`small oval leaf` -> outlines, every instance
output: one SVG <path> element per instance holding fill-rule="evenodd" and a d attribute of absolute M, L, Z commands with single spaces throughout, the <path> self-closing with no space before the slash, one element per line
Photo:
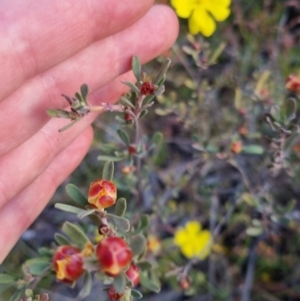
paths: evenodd
<path fill-rule="evenodd" d="M 86 84 L 82 84 L 80 89 L 83 100 L 84 99 L 85 101 L 88 94 L 88 86 Z"/>
<path fill-rule="evenodd" d="M 163 134 L 160 132 L 156 132 L 153 137 L 152 140 L 153 144 L 158 145 L 162 143 L 163 141 Z"/>
<path fill-rule="evenodd" d="M 46 270 L 52 266 L 52 263 L 51 263 L 49 258 L 33 258 L 35 259 L 30 259 L 25 262 L 22 267 L 23 270 L 25 274 L 29 274 L 37 276 L 41 276 Z"/>
<path fill-rule="evenodd" d="M 102 174 L 102 179 L 109 180 L 107 181 L 112 181 L 114 173 L 114 165 L 113 161 L 108 161 L 104 163 Z"/>
<path fill-rule="evenodd" d="M 84 275 L 84 279 L 83 281 L 82 288 L 78 296 L 80 299 L 83 298 L 87 297 L 90 293 L 92 288 L 93 283 L 91 273 L 87 271 L 86 271 Z"/>
<path fill-rule="evenodd" d="M 115 290 L 119 293 L 123 293 L 125 289 L 126 283 L 126 275 L 125 277 L 124 273 L 119 274 L 117 277 L 116 276 L 113 283 Z"/>
<path fill-rule="evenodd" d="M 65 222 L 62 227 L 62 231 L 71 239 L 71 241 L 81 249 L 82 249 L 85 247 L 86 243 L 90 242 L 90 241 L 83 231 L 76 225 L 69 222 Z"/>
<path fill-rule="evenodd" d="M 83 207 L 88 204 L 87 199 L 79 189 L 78 187 L 73 184 L 68 184 L 65 189 L 67 193 L 73 201 L 74 201 L 79 205 Z"/>
<path fill-rule="evenodd" d="M 122 141 L 126 146 L 129 146 L 130 144 L 130 140 L 128 134 L 124 131 L 120 129 L 119 130 L 118 128 L 117 133 Z"/>
<path fill-rule="evenodd" d="M 141 299 L 143 296 L 140 292 L 134 289 L 132 289 L 131 292 L 131 294 L 134 298 Z"/>
<path fill-rule="evenodd" d="M 125 198 L 119 198 L 117 201 L 116 205 L 115 206 L 115 215 L 120 216 L 120 217 L 123 216 L 126 211 L 127 207 L 127 203 Z"/>
<path fill-rule="evenodd" d="M 136 231 L 138 233 L 142 231 L 149 226 L 149 222 L 150 223 L 148 215 L 144 215 L 146 214 L 142 215 L 138 224 Z"/>
<path fill-rule="evenodd" d="M 61 203 L 57 203 L 53 206 L 56 208 L 63 211 L 72 213 L 77 214 L 79 214 L 86 211 L 84 210 L 74 206 Z"/>
<path fill-rule="evenodd" d="M 54 237 L 58 245 L 71 245 L 71 243 L 68 238 L 67 238 L 61 234 L 57 233 L 56 232 Z"/>
<path fill-rule="evenodd" d="M 137 56 L 133 56 L 132 61 L 132 69 L 135 76 L 137 80 L 137 82 L 140 82 L 141 78 L 141 67 L 139 59 Z"/>
<path fill-rule="evenodd" d="M 148 270 L 152 269 L 153 266 L 152 265 L 149 261 L 141 261 L 137 263 L 137 266 L 139 266 L 141 270 Z"/>
<path fill-rule="evenodd" d="M 130 89 L 138 94 L 140 93 L 140 91 L 138 87 L 133 83 L 131 82 L 123 81 L 121 82 L 130 88 Z"/>
<path fill-rule="evenodd" d="M 130 247 L 132 251 L 133 255 L 133 256 L 137 256 L 143 253 L 146 247 L 147 242 L 145 238 L 142 234 L 138 234 L 138 235 L 132 237 L 130 243 Z"/>
<path fill-rule="evenodd" d="M 1 273 L 0 276 L 0 284 L 6 284 L 14 282 L 16 279 L 16 277 L 5 273 Z"/>
<path fill-rule="evenodd" d="M 121 161 L 124 159 L 124 155 L 123 157 L 117 157 L 106 155 L 100 155 L 96 158 L 100 161 L 112 161 L 116 162 Z"/>
<path fill-rule="evenodd" d="M 130 229 L 130 225 L 129 220 L 123 217 L 122 217 L 107 213 L 107 217 L 111 219 L 114 224 L 115 224 L 119 231 L 123 232 L 124 233 L 128 232 Z"/>

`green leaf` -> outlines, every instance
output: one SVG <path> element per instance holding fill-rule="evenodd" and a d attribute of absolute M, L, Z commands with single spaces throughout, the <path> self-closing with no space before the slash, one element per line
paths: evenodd
<path fill-rule="evenodd" d="M 84 279 L 83 281 L 82 288 L 78 296 L 80 299 L 83 298 L 87 297 L 90 293 L 92 288 L 93 283 L 91 273 L 88 271 L 86 271 L 84 275 Z"/>
<path fill-rule="evenodd" d="M 42 247 L 38 249 L 38 253 L 42 256 L 52 257 L 53 253 L 51 249 L 44 247 Z"/>
<path fill-rule="evenodd" d="M 88 94 L 88 86 L 85 84 L 81 85 L 81 89 L 80 87 L 82 97 L 85 101 Z"/>
<path fill-rule="evenodd" d="M 136 231 L 136 233 L 138 233 L 142 231 L 149 226 L 149 222 L 150 223 L 148 215 L 144 215 L 146 214 L 142 215 L 138 224 Z"/>
<path fill-rule="evenodd" d="M 166 59 L 163 64 L 156 77 L 154 81 L 154 84 L 156 84 L 160 83 L 161 79 L 165 76 L 168 69 L 171 63 L 171 60 L 170 59 Z"/>
<path fill-rule="evenodd" d="M 259 203 L 256 198 L 255 198 L 249 193 L 243 193 L 242 196 L 242 200 L 248 204 L 249 206 L 256 207 L 260 204 Z"/>
<path fill-rule="evenodd" d="M 134 83 L 125 81 L 123 81 L 121 82 L 130 88 L 130 89 L 138 94 L 140 94 L 140 90 L 139 89 Z"/>
<path fill-rule="evenodd" d="M 153 267 L 152 264 L 150 262 L 145 260 L 146 261 L 141 261 L 137 263 L 137 267 L 138 265 L 142 271 L 147 270 L 153 269 L 151 268 Z"/>
<path fill-rule="evenodd" d="M 123 232 L 124 233 L 128 232 L 130 229 L 130 225 L 129 220 L 123 217 L 118 216 L 108 213 L 107 212 L 107 217 L 111 219 L 114 224 L 115 224 L 119 231 Z"/>
<path fill-rule="evenodd" d="M 140 292 L 134 289 L 131 289 L 131 294 L 134 298 L 141 299 L 143 296 Z"/>
<path fill-rule="evenodd" d="M 123 293 L 125 289 L 126 283 L 126 277 L 124 273 L 119 274 L 117 277 L 115 277 L 113 285 L 114 285 L 115 290 L 119 293 Z"/>
<path fill-rule="evenodd" d="M 123 157 L 117 157 L 105 155 L 100 155 L 96 158 L 100 161 L 111 161 L 115 162 L 122 161 L 124 159 L 124 155 Z"/>
<path fill-rule="evenodd" d="M 148 276 L 148 273 L 143 272 L 141 273 L 140 274 L 140 282 L 143 287 L 150 291 L 157 293 L 159 293 L 161 288 L 159 282 L 154 279 L 153 278 Z"/>
<path fill-rule="evenodd" d="M 0 284 L 6 284 L 11 283 L 15 281 L 16 281 L 17 278 L 14 276 L 4 273 L 0 273 Z"/>
<path fill-rule="evenodd" d="M 11 296 L 10 301 L 20 301 L 21 298 L 25 291 L 26 290 L 22 289 L 17 291 Z"/>
<path fill-rule="evenodd" d="M 283 118 L 285 125 L 288 125 L 290 122 L 291 121 L 296 118 L 297 103 L 296 103 L 295 99 L 291 98 L 288 98 L 283 104 L 281 108 L 281 113 L 282 111 Z"/>
<path fill-rule="evenodd" d="M 52 263 L 51 263 L 49 258 L 33 258 L 35 259 L 30 259 L 25 262 L 22 267 L 23 270 L 25 274 L 29 274 L 27 273 L 37 276 L 41 276 L 46 270 L 52 266 Z"/>
<path fill-rule="evenodd" d="M 290 200 L 285 204 L 285 206 L 274 205 L 274 211 L 279 215 L 285 215 L 294 209 L 294 208 L 297 203 L 298 202 L 294 199 Z"/>
<path fill-rule="evenodd" d="M 143 111 L 142 109 L 141 115 L 140 113 L 139 119 L 141 119 L 147 115 L 148 114 L 148 110 L 144 109 Z"/>
<path fill-rule="evenodd" d="M 65 189 L 67 193 L 73 201 L 74 201 L 79 205 L 83 207 L 88 204 L 88 203 L 87 199 L 79 189 L 78 187 L 73 184 L 68 184 Z"/>
<path fill-rule="evenodd" d="M 153 94 L 157 97 L 165 92 L 165 86 L 163 85 L 161 86 L 157 89 L 155 90 Z"/>
<path fill-rule="evenodd" d="M 69 222 L 65 222 L 62 227 L 62 230 L 80 249 L 82 249 L 85 247 L 86 243 L 90 242 L 90 241 L 83 231 L 76 225 Z"/>
<path fill-rule="evenodd" d="M 101 220 L 98 214 L 93 213 L 93 214 L 88 215 L 88 218 L 92 221 L 93 225 L 94 223 L 97 227 L 100 223 L 101 225 Z"/>
<path fill-rule="evenodd" d="M 73 244 L 69 241 L 70 240 L 61 234 L 57 233 L 56 232 L 54 237 L 58 245 L 69 245 Z"/>
<path fill-rule="evenodd" d="M 58 132 L 62 132 L 70 128 L 76 123 L 80 120 L 81 120 L 81 117 L 77 119 L 68 124 L 62 128 L 58 130 Z"/>
<path fill-rule="evenodd" d="M 114 165 L 113 161 L 108 161 L 104 163 L 104 165 L 102 173 L 102 179 L 109 180 L 107 181 L 111 181 L 113 180 L 114 170 Z"/>
<path fill-rule="evenodd" d="M 259 145 L 246 145 L 248 146 L 243 146 L 242 151 L 243 153 L 254 154 L 259 155 L 264 153 L 264 148 Z"/>
<path fill-rule="evenodd" d="M 81 213 L 86 211 L 77 207 L 73 207 L 75 206 L 60 203 L 56 203 L 54 206 L 54 207 L 63 211 L 72 213 L 76 214 L 80 214 Z"/>
<path fill-rule="evenodd" d="M 47 109 L 46 111 L 48 115 L 48 116 L 53 117 L 60 118 L 64 118 L 68 119 L 70 118 L 69 114 L 70 113 L 64 110 L 56 109 Z"/>
<path fill-rule="evenodd" d="M 127 133 L 124 131 L 120 129 L 119 130 L 118 128 L 117 133 L 122 141 L 126 146 L 129 146 L 130 144 L 130 139 Z"/>
<path fill-rule="evenodd" d="M 92 209 L 88 210 L 82 210 L 82 212 L 77 215 L 79 219 L 83 219 L 83 218 L 92 214 L 97 210 L 95 209 Z"/>
<path fill-rule="evenodd" d="M 135 107 L 130 100 L 123 96 L 121 98 L 121 103 L 126 106 L 129 107 L 133 108 L 134 110 Z"/>
<path fill-rule="evenodd" d="M 76 92 L 75 95 L 75 96 L 80 102 L 80 103 L 84 102 L 82 97 L 80 93 Z"/>
<path fill-rule="evenodd" d="M 147 242 L 145 238 L 142 234 L 138 234 L 138 235 L 132 237 L 130 243 L 130 247 L 132 251 L 133 255 L 133 256 L 137 256 L 143 253 L 146 247 Z"/>
<path fill-rule="evenodd" d="M 152 138 L 152 140 L 153 144 L 158 145 L 162 143 L 163 141 L 163 134 L 160 132 L 156 132 Z"/>
<path fill-rule="evenodd" d="M 127 203 L 125 198 L 119 198 L 116 203 L 115 208 L 115 215 L 120 216 L 120 217 L 123 216 L 126 211 L 127 207 Z"/>
<path fill-rule="evenodd" d="M 133 56 L 132 61 L 132 69 L 134 74 L 136 78 L 138 83 L 139 83 L 141 79 L 140 74 L 141 76 L 141 67 L 139 59 L 137 56 Z"/>
<path fill-rule="evenodd" d="M 246 230 L 247 235 L 252 236 L 258 236 L 263 232 L 263 228 L 261 227 L 248 227 Z"/>

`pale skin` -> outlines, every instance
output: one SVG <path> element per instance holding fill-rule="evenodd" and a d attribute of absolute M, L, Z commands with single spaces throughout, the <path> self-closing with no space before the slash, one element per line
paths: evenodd
<path fill-rule="evenodd" d="M 56 189 L 79 164 L 89 149 L 93 138 L 93 132 L 90 125 L 98 115 L 91 113 L 67 131 L 61 133 L 57 131 L 70 121 L 47 117 L 46 108 L 67 108 L 66 100 L 60 96 L 62 93 L 73 96 L 83 83 L 87 83 L 90 91 L 89 101 L 94 105 L 103 102 L 115 102 L 127 89 L 120 81 L 134 81 L 133 74 L 129 71 L 132 55 L 138 55 L 142 63 L 146 63 L 171 47 L 177 37 L 178 27 L 177 19 L 171 9 L 163 6 L 153 6 L 153 0 L 38 0 L 1 0 L 0 11 L 0 219 L 1 223 L 0 238 L 0 263 L 2 262 L 22 234 L 40 213 L 51 198 Z"/>

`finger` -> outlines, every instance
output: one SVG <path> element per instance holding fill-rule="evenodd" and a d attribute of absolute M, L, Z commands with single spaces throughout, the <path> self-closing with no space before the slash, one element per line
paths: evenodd
<path fill-rule="evenodd" d="M 0 102 L 7 96 L 15 90 L 27 79 L 52 67 L 78 52 L 94 42 L 109 36 L 129 26 L 144 15 L 153 3 L 153 0 L 128 0 L 124 1 L 114 0 L 82 0 L 78 1 L 70 0 L 38 0 L 10 0 L 1 2 L 0 19 L 0 90 Z"/>
<path fill-rule="evenodd" d="M 30 137 L 49 120 L 46 114 L 46 109 L 51 108 L 64 108 L 67 102 L 59 95 L 62 93 L 72 95 L 85 81 L 89 86 L 91 91 L 96 90 L 114 78 L 130 69 L 132 55 L 138 55 L 142 62 L 149 61 L 171 46 L 176 38 L 177 34 L 178 22 L 176 16 L 169 8 L 161 6 L 156 6 L 151 9 L 144 18 L 129 28 L 117 34 L 113 37 L 95 43 L 85 50 L 42 75 L 33 79 L 6 100 L 0 104 L 0 112 L 2 112 L 2 118 L 0 118 L 0 125 L 2 136 L 0 143 L 0 155 L 11 150 Z"/>
<path fill-rule="evenodd" d="M 55 192 L 57 188 L 74 169 L 79 165 L 89 148 L 93 137 L 93 131 L 89 126 L 76 140 L 58 155 L 43 173 L 28 187 L 3 207 L 0 211 L 1 228 L 0 239 L 0 244 L 1 248 L 0 253 L 0 263 L 1 263 L 22 234 L 40 213 L 46 205 Z"/>
<path fill-rule="evenodd" d="M 12 151 L 0 157 L 0 169 L 5 177 L 0 177 L 0 208 L 10 201 L 16 195 L 31 183 L 45 170 L 55 157 L 61 151 L 74 140 L 76 136 L 84 130 L 98 116 L 93 112 L 78 122 L 76 125 L 64 132 L 59 133 L 58 130 L 71 121 L 67 120 L 52 118 L 41 130 L 20 146 Z M 127 87 L 118 81 L 133 78 L 132 72 L 125 74 L 98 91 L 91 95 L 91 99 L 108 99 L 114 101 L 127 91 Z M 13 189 L 9 189 L 13 185 Z"/>

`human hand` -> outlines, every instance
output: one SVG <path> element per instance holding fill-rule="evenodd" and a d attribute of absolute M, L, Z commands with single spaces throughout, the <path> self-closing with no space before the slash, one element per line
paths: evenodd
<path fill-rule="evenodd" d="M 43 209 L 54 193 L 56 189 L 81 161 L 88 150 L 94 134 L 90 125 L 97 115 L 91 113 L 67 131 L 61 133 L 57 132 L 69 120 L 50 119 L 45 112 L 49 108 L 63 108 L 67 105 L 61 94 L 73 95 L 83 83 L 87 83 L 91 93 L 88 100 L 95 105 L 99 102 L 114 102 L 126 91 L 126 87 L 121 84 L 121 80 L 133 81 L 133 74 L 129 72 L 132 56 L 137 54 L 143 64 L 152 59 L 171 46 L 176 38 L 178 26 L 176 17 L 169 8 L 161 6 L 151 7 L 154 0 L 104 0 L 100 1 L 94 0 L 77 1 L 67 0 L 38 1 L 30 0 L 2 0 L 0 12 L 0 169 L 0 218 L 1 222 L 0 241 L 0 264 L 24 231 L 34 220 Z"/>

